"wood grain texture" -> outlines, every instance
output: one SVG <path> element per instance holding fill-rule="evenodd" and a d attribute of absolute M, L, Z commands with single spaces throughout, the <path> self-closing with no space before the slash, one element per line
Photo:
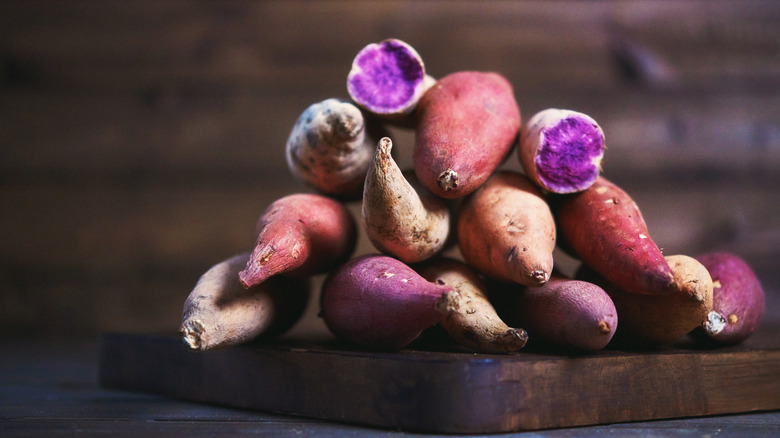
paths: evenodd
<path fill-rule="evenodd" d="M 86 339 L 37 337 L 33 338 L 16 338 L 0 337 L 0 401 L 0 433 L 5 437 L 94 435 L 159 437 L 184 436 L 195 438 L 202 437 L 249 435 L 274 436 L 361 437 L 416 436 L 412 433 L 405 433 L 298 416 L 249 410 L 196 402 L 145 392 L 112 389 L 98 385 L 99 355 L 97 338 Z M 780 422 L 780 411 L 684 418 L 659 421 L 633 422 L 525 432 L 503 435 L 507 437 L 564 438 L 603 436 L 663 436 L 667 437 L 710 436 L 768 437 L 776 435 Z"/>
<path fill-rule="evenodd" d="M 195 401 L 415 432 L 440 433 L 494 433 L 780 409 L 780 384 L 777 380 L 780 350 L 743 348 L 702 351 L 678 349 L 645 353 L 610 351 L 588 356 L 559 356 L 547 354 L 483 355 L 416 350 L 387 353 L 356 351 L 337 345 L 286 345 L 244 346 L 202 353 L 189 352 L 176 338 L 107 334 L 103 339 L 100 361 L 100 381 L 105 387 L 148 392 Z"/>

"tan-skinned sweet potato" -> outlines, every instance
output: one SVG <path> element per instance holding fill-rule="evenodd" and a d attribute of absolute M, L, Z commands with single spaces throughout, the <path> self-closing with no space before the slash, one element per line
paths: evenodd
<path fill-rule="evenodd" d="M 553 253 L 556 241 L 556 227 L 551 211 L 540 190 L 522 174 L 504 169 L 495 173 L 478 189 L 465 199 L 459 209 L 457 221 L 457 239 L 461 254 L 467 263 L 484 275 L 500 281 L 515 282 L 529 286 L 540 286 L 548 280 L 553 268 Z"/>
<path fill-rule="evenodd" d="M 244 253 L 227 259 L 211 267 L 202 275 L 185 301 L 180 329 L 180 334 L 185 344 L 193 350 L 207 350 L 241 344 L 257 338 L 270 338 L 283 333 L 292 327 L 303 315 L 310 295 L 310 283 L 309 278 L 273 277 L 258 285 L 249 289 L 244 288 L 236 275 L 246 264 L 250 254 Z"/>
<path fill-rule="evenodd" d="M 620 319 L 620 326 L 615 338 L 619 345 L 634 348 L 671 344 L 681 339 L 705 321 L 713 306 L 713 281 L 706 267 L 692 257 L 684 255 L 665 256 L 674 275 L 670 293 L 662 295 L 646 295 L 627 292 L 612 284 L 590 268 L 583 266 L 576 277 L 601 285 L 612 298 Z"/>
<path fill-rule="evenodd" d="M 367 236 L 375 248 L 406 263 L 415 263 L 428 259 L 441 251 L 447 241 L 450 230 L 450 215 L 449 208 L 443 199 L 434 195 L 418 182 L 413 172 L 402 172 L 391 155 L 393 141 L 388 137 L 383 137 L 378 143 L 375 156 L 365 178 L 362 207 L 362 224 Z"/>
<path fill-rule="evenodd" d="M 414 267 L 427 281 L 451 287 L 460 293 L 460 306 L 446 315 L 439 324 L 458 344 L 476 352 L 497 354 L 516 352 L 524 347 L 529 337 L 524 329 L 509 327 L 499 316 L 487 296 L 487 286 L 471 267 L 456 259 L 445 257 L 438 257 Z"/>
<path fill-rule="evenodd" d="M 506 158 L 514 145 L 521 127 L 521 114 L 513 93 L 513 88 L 506 78 L 496 73 L 465 71 L 451 74 L 439 79 L 419 100 L 415 113 L 416 118 L 415 145 L 413 153 L 415 171 L 421 183 L 438 196 L 446 198 L 457 198 L 465 196 L 477 189 Z"/>
<path fill-rule="evenodd" d="M 350 212 L 342 203 L 323 195 L 301 193 L 285 196 L 274 201 L 259 218 L 256 225 L 256 239 L 254 248 L 244 270 L 239 273 L 240 280 L 247 287 L 251 287 L 274 275 L 283 274 L 290 276 L 308 276 L 326 272 L 348 259 L 355 250 L 357 241 L 357 225 Z"/>
<path fill-rule="evenodd" d="M 670 293 L 674 275 L 658 246 L 652 239 L 640 210 L 635 201 L 622 189 L 602 176 L 597 179 L 587 190 L 574 194 L 557 196 L 552 203 L 558 228 L 561 247 L 570 251 L 580 260 L 592 268 L 621 290 L 632 293 L 653 295 Z"/>
<path fill-rule="evenodd" d="M 382 124 L 364 116 L 361 110 L 351 103 L 335 98 L 330 98 L 310 105 L 303 111 L 292 128 L 285 146 L 287 165 L 293 176 L 321 193 L 347 201 L 360 199 L 365 174 L 372 160 L 375 143 L 387 133 Z"/>

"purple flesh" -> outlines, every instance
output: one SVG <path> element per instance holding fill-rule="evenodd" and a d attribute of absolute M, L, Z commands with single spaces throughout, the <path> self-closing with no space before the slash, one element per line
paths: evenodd
<path fill-rule="evenodd" d="M 543 130 L 544 141 L 539 147 L 536 159 L 537 172 L 541 181 L 553 191 L 569 192 L 587 188 L 596 178 L 600 172 L 600 160 L 593 160 L 603 154 L 604 140 L 600 130 L 592 122 L 579 117 L 567 117 L 554 126 Z"/>
<path fill-rule="evenodd" d="M 349 93 L 354 100 L 371 111 L 378 113 L 392 113 L 401 111 L 412 104 L 423 82 L 425 75 L 423 64 L 418 55 L 407 46 L 397 41 L 390 40 L 376 44 L 372 44 L 363 49 L 357 56 L 353 62 L 357 68 L 349 75 L 347 85 Z"/>

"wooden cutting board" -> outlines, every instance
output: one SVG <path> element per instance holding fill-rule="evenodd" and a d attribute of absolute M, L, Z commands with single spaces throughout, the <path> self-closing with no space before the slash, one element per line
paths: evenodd
<path fill-rule="evenodd" d="M 441 433 L 492 433 L 780 409 L 780 348 L 733 347 L 705 350 L 674 348 L 649 352 L 606 351 L 586 356 L 569 356 L 527 351 L 512 355 L 493 355 L 408 349 L 391 353 L 359 351 L 333 342 L 313 345 L 297 342 L 243 346 L 207 352 L 191 352 L 175 337 L 122 334 L 104 334 L 102 341 L 99 367 L 101 384 L 105 387 L 154 393 L 188 400 L 407 431 Z"/>

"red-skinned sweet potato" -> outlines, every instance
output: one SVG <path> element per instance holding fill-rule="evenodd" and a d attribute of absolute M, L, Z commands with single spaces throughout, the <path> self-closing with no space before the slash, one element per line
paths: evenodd
<path fill-rule="evenodd" d="M 345 340 L 366 348 L 380 350 L 396 350 L 404 347 L 419 336 L 422 331 L 439 323 L 446 313 L 457 307 L 458 294 L 452 287 L 429 282 L 408 266 L 397 259 L 382 255 L 370 254 L 354 258 L 330 273 L 323 284 L 320 299 L 320 315 L 332 333 Z"/>
<path fill-rule="evenodd" d="M 496 73 L 465 71 L 450 74 L 438 80 L 419 100 L 416 110 L 416 134 L 413 155 L 415 171 L 421 183 L 438 196 L 449 198 L 463 197 L 477 189 L 506 158 L 515 143 L 521 124 L 521 114 L 510 83 L 502 76 Z"/>
<path fill-rule="evenodd" d="M 702 326 L 694 331 L 697 338 L 707 338 L 717 344 L 727 345 L 740 343 L 749 337 L 759 325 L 764 313 L 765 303 L 765 293 L 759 280 L 752 269 L 742 258 L 735 254 L 727 252 L 712 252 L 702 254 L 695 257 L 708 269 L 713 281 L 713 309 Z"/>
<path fill-rule="evenodd" d="M 341 203 L 335 200 L 321 195 L 300 193 L 286 196 L 273 202 L 258 219 L 256 226 L 257 237 L 254 248 L 244 270 L 239 273 L 240 280 L 245 287 L 251 287 L 276 274 L 283 274 L 291 276 L 307 276 L 326 272 L 348 259 L 354 251 L 357 243 L 357 226 L 348 209 Z"/>
<path fill-rule="evenodd" d="M 653 295 L 670 293 L 674 275 L 658 246 L 651 238 L 646 224 L 637 204 L 627 193 L 601 175 L 593 185 L 586 190 L 575 194 L 558 196 L 553 203 L 562 248 L 569 250 L 580 260 L 592 268 L 621 290 L 631 293 Z"/>
<path fill-rule="evenodd" d="M 552 213 L 540 190 L 522 174 L 504 169 L 495 173 L 478 189 L 465 199 L 459 209 L 457 221 L 457 239 L 461 254 L 466 262 L 484 275 L 497 280 L 533 286 L 542 285 L 548 280 L 553 268 L 553 252 L 556 241 L 556 229 Z"/>

